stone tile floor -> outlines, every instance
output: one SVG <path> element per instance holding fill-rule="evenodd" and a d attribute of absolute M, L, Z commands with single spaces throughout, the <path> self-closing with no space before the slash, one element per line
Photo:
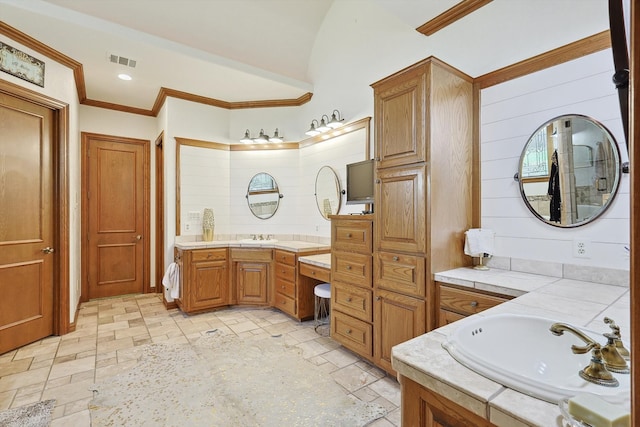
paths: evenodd
<path fill-rule="evenodd" d="M 81 305 L 75 331 L 61 337 L 49 337 L 13 351 L 0 355 L 0 411 L 48 399 L 57 399 L 53 415 L 52 427 L 90 426 L 88 403 L 92 400 L 91 385 L 134 365 L 136 361 L 127 356 L 127 350 L 140 345 L 162 342 L 189 343 L 214 328 L 240 336 L 262 334 L 284 334 L 287 344 L 295 345 L 302 349 L 302 357 L 319 366 L 350 394 L 363 401 L 374 401 L 388 408 L 387 417 L 371 422 L 370 427 L 400 426 L 400 389 L 397 381 L 378 368 L 347 350 L 330 338 L 321 336 L 314 331 L 313 322 L 298 322 L 275 309 L 248 307 L 233 307 L 202 314 L 189 316 L 176 309 L 166 310 L 159 294 L 144 294 L 90 301 Z"/>

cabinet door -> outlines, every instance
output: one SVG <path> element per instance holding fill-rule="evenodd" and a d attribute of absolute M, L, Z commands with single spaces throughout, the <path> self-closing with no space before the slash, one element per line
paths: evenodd
<path fill-rule="evenodd" d="M 375 294 L 374 309 L 374 359 L 378 365 L 389 372 L 394 373 L 391 364 L 391 350 L 393 346 L 413 338 L 426 332 L 425 322 L 426 310 L 426 305 L 424 300 L 378 289 Z"/>
<path fill-rule="evenodd" d="M 214 261 L 192 262 L 190 274 L 191 282 L 189 289 L 189 294 L 184 296 L 189 298 L 189 311 L 213 308 L 228 304 L 229 292 L 229 274 L 227 260 L 223 261 Z"/>
<path fill-rule="evenodd" d="M 426 388 L 403 376 L 400 377 L 402 397 L 402 425 L 412 427 L 496 427 L 492 423 L 454 402 Z"/>
<path fill-rule="evenodd" d="M 417 166 L 378 170 L 378 178 L 376 186 L 376 222 L 375 233 L 376 239 L 375 246 L 377 250 L 400 251 L 426 255 L 426 201 L 425 175 L 427 166 L 423 164 Z"/>
<path fill-rule="evenodd" d="M 420 162 L 425 161 L 426 127 L 425 121 L 426 113 L 425 101 L 427 86 L 427 69 L 424 65 L 414 68 L 381 82 L 379 86 L 374 86 L 375 132 L 375 153 L 378 168 L 383 168 Z"/>
<path fill-rule="evenodd" d="M 238 303 L 265 304 L 268 302 L 268 294 L 267 296 L 269 268 L 267 264 L 263 263 L 243 262 L 238 262 L 236 275 L 237 279 L 237 289 Z"/>

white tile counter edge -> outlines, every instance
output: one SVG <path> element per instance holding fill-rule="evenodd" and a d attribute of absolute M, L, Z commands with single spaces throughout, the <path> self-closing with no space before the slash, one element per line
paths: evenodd
<path fill-rule="evenodd" d="M 606 316 L 613 318 L 620 325 L 624 339 L 629 336 L 629 287 L 596 283 L 497 269 L 481 271 L 470 268 L 460 268 L 435 274 L 435 280 L 451 284 L 496 292 L 518 297 L 498 306 L 415 338 L 394 347 L 392 351 L 393 368 L 400 374 L 407 377 L 484 417 L 498 426 L 560 426 L 560 414 L 557 406 L 504 387 L 474 372 L 455 361 L 441 345 L 456 328 L 473 317 L 502 313 L 529 314 L 542 316 L 603 332 L 608 332 L 608 327 L 601 320 Z"/>

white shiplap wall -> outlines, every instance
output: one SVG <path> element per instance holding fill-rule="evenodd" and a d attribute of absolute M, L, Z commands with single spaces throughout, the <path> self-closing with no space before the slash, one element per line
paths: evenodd
<path fill-rule="evenodd" d="M 618 193 L 607 211 L 591 224 L 571 229 L 562 229 L 545 224 L 533 217 L 520 197 L 519 184 L 512 178 L 517 171 L 522 149 L 533 132 L 542 124 L 556 116 L 575 113 L 592 117 L 608 128 L 617 140 L 623 162 L 628 161 L 616 91 L 611 81 L 613 70 L 611 50 L 606 50 L 488 88 L 481 91 L 481 226 L 496 231 L 496 255 L 517 258 L 629 270 L 629 260 L 623 247 L 629 244 L 630 221 L 629 202 L 629 176 L 623 173 Z M 590 242 L 591 258 L 577 258 L 573 256 L 573 243 L 576 238 Z"/>
<path fill-rule="evenodd" d="M 224 235 L 267 234 L 317 236 L 326 239 L 330 238 L 330 222 L 320 216 L 315 199 L 315 178 L 321 167 L 330 166 L 337 174 L 343 189 L 346 182 L 346 164 L 364 160 L 368 143 L 366 129 L 356 131 L 298 149 L 239 151 L 230 151 L 188 146 L 181 146 L 180 163 L 181 235 L 200 235 L 202 222 L 189 220 L 188 212 L 197 212 L 201 215 L 204 208 L 213 208 L 215 216 L 215 232 L 217 236 Z M 274 217 L 264 220 L 255 217 L 249 210 L 245 196 L 250 179 L 259 172 L 266 172 L 274 177 L 283 196 Z M 364 205 L 344 205 L 344 195 L 340 214 L 363 211 Z"/>

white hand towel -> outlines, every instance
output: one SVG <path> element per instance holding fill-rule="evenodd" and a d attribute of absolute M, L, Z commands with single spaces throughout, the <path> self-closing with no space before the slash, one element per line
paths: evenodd
<path fill-rule="evenodd" d="M 162 280 L 162 284 L 169 292 L 169 296 L 174 299 L 180 298 L 180 273 L 178 264 L 173 261 L 168 267 Z"/>
<path fill-rule="evenodd" d="M 465 245 L 464 250 L 465 254 L 474 257 L 479 257 L 480 255 L 485 253 L 490 255 L 494 253 L 494 240 L 495 234 L 492 230 L 486 229 L 470 229 L 465 232 Z"/>

